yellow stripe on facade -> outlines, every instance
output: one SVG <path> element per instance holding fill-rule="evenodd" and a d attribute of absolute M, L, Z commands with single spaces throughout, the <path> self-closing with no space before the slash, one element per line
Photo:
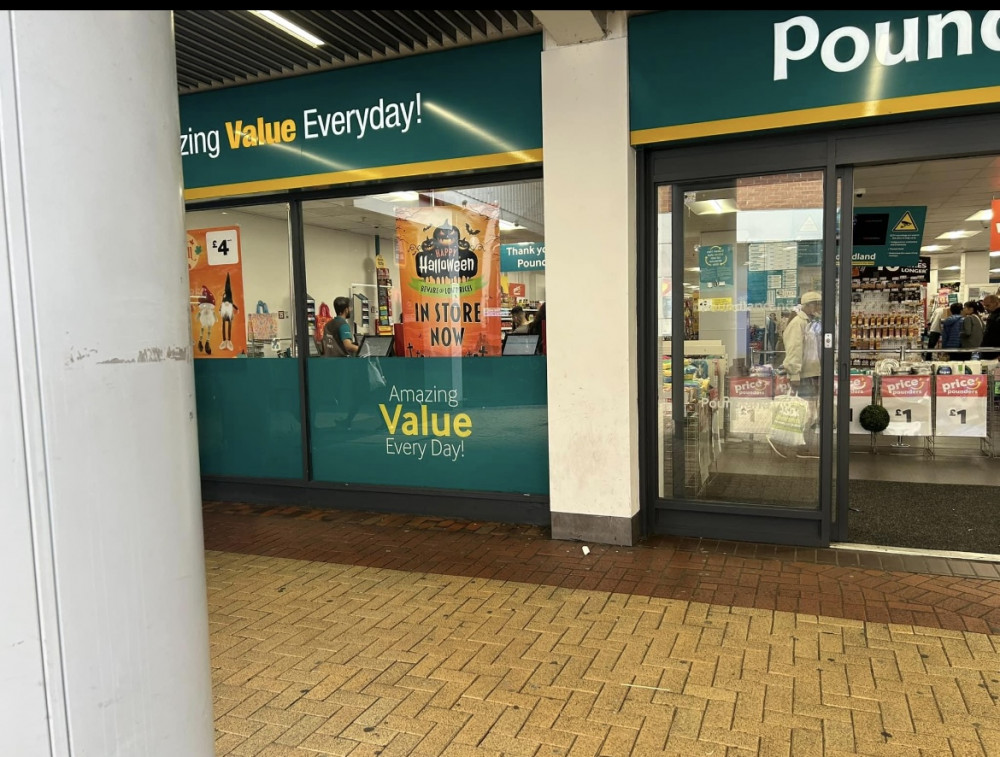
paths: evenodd
<path fill-rule="evenodd" d="M 184 191 L 185 201 L 190 201 L 291 190 L 366 181 L 371 181 L 448 172 L 531 164 L 542 162 L 542 149 L 534 149 L 452 159 L 359 169 L 276 179 L 263 180 L 188 189 Z"/>
<path fill-rule="evenodd" d="M 808 125 L 837 121 L 968 106 L 1000 103 L 1000 86 L 895 98 L 760 115 L 631 131 L 631 144 L 636 145 L 739 133 L 786 127 Z"/>

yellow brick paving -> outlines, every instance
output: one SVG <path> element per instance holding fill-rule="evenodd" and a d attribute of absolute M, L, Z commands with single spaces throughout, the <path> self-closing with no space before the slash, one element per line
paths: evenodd
<path fill-rule="evenodd" d="M 733 757 L 755 755 L 1000 756 L 1000 636 L 715 605 L 632 595 L 207 551 L 217 756 L 282 757 L 429 755 L 447 757 L 515 755 L 527 757 L 653 755 Z"/>

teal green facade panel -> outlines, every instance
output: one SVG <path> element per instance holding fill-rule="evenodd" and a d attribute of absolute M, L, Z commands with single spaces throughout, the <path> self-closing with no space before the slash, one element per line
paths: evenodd
<path fill-rule="evenodd" d="M 195 359 L 194 365 L 201 475 L 229 477 L 249 477 L 269 479 L 302 479 L 304 469 L 298 362 L 290 359 Z"/>
<path fill-rule="evenodd" d="M 541 149 L 541 35 L 534 35 L 254 84 L 180 96 L 181 146 L 185 189 L 335 174 L 403 164 L 415 164 Z M 352 175 L 354 180 L 365 181 L 365 175 Z"/>
<path fill-rule="evenodd" d="M 1000 46 L 997 39 L 998 11 L 836 10 L 812 11 L 759 10 L 727 12 L 678 10 L 639 15 L 629 20 L 630 130 L 638 131 L 732 119 L 927 96 L 1000 86 Z M 961 98 L 928 98 L 902 107 L 903 111 L 926 110 L 997 101 L 996 93 L 984 91 Z M 910 59 L 888 65 L 881 63 L 877 54 L 879 30 L 888 31 L 888 55 L 903 53 L 906 38 Z M 864 114 L 836 110 L 816 115 L 815 122 Z M 930 17 L 945 14 L 941 35 L 933 31 L 939 24 Z M 753 124 L 753 128 L 766 128 L 767 122 Z M 940 42 L 940 58 L 936 56 L 937 38 Z"/>
<path fill-rule="evenodd" d="M 308 366 L 313 477 L 317 481 L 541 495 L 548 494 L 546 359 L 542 356 L 496 358 L 464 358 L 310 359 Z M 370 364 L 377 366 L 385 384 L 371 374 Z"/>

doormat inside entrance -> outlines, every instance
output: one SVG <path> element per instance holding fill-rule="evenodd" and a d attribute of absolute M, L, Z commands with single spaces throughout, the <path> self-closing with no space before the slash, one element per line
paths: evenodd
<path fill-rule="evenodd" d="M 802 476 L 786 476 L 725 473 L 714 473 L 710 475 L 699 497 L 701 499 L 725 502 L 767 505 L 811 509 L 818 509 L 819 495 L 818 471 L 815 460 L 810 460 L 811 465 L 801 464 Z"/>
<path fill-rule="evenodd" d="M 851 510 L 848 515 L 848 541 L 861 544 L 1000 554 L 1000 489 L 988 486 L 852 480 L 849 489 Z"/>

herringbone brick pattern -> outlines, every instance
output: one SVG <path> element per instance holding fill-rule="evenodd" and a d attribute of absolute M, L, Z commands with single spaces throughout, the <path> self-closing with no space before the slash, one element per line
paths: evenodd
<path fill-rule="evenodd" d="M 1000 755 L 1000 636 L 962 629 L 876 622 L 805 613 L 492 578 L 215 551 L 206 551 L 218 756 L 401 755 L 531 755 L 714 755 Z"/>

